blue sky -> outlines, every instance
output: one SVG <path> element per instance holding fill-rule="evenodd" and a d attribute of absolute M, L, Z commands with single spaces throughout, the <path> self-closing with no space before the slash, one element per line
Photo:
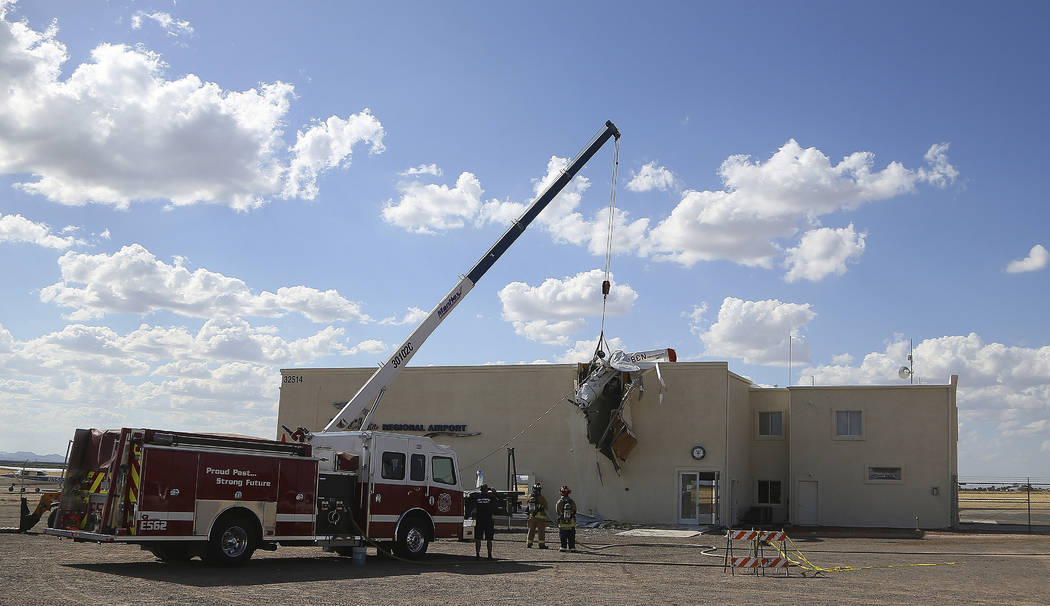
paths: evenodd
<path fill-rule="evenodd" d="M 626 350 L 673 346 L 682 360 L 728 360 L 731 369 L 761 384 L 897 384 L 912 339 L 918 380 L 937 384 L 959 374 L 961 474 L 1050 477 L 1050 332 L 1046 317 L 1048 221 L 1042 177 L 1048 153 L 1045 4 L 891 3 L 422 3 L 82 2 L 0 3 L 0 197 L 0 267 L 4 302 L 0 322 L 0 451 L 62 452 L 74 427 L 134 425 L 274 435 L 280 367 L 370 367 L 383 360 L 538 191 L 609 118 L 621 129 L 608 337 Z M 413 365 L 584 361 L 598 334 L 613 151 L 609 144 L 489 273 L 411 361 Z"/>

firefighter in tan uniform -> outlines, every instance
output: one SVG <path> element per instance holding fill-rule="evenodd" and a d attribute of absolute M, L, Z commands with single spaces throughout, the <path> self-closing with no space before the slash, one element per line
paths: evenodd
<path fill-rule="evenodd" d="M 556 510 L 559 529 L 560 541 L 560 551 L 564 552 L 566 551 L 575 552 L 576 519 L 577 507 L 574 501 L 569 495 L 571 491 L 568 486 L 564 485 L 560 488 L 560 497 L 556 504 Z"/>
<path fill-rule="evenodd" d="M 546 498 L 541 494 L 542 486 L 539 482 L 533 485 L 532 491 L 528 500 L 526 510 L 528 518 L 527 522 L 528 526 L 527 543 L 526 547 L 530 549 L 533 545 L 534 536 L 537 540 L 539 549 L 547 549 L 545 542 L 545 533 L 546 529 L 548 504 Z"/>

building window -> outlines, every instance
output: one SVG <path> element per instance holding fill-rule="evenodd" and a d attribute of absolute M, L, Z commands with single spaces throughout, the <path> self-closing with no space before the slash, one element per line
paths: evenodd
<path fill-rule="evenodd" d="M 835 412 L 836 418 L 836 426 L 835 433 L 836 437 L 863 437 L 862 418 L 862 411 L 851 410 L 847 411 L 840 410 Z"/>
<path fill-rule="evenodd" d="M 770 411 L 768 412 L 758 412 L 758 435 L 761 437 L 783 437 L 783 417 L 781 411 Z"/>
<path fill-rule="evenodd" d="M 898 482 L 902 480 L 902 467 L 882 467 L 868 466 L 868 481 L 896 481 Z"/>
<path fill-rule="evenodd" d="M 447 457 L 440 457 L 436 456 L 432 458 L 432 472 L 433 482 L 451 485 L 456 485 L 455 467 L 451 458 Z"/>
<path fill-rule="evenodd" d="M 381 474 L 382 478 L 386 479 L 403 480 L 405 477 L 405 454 L 397 452 L 383 452 L 382 457 L 382 470 Z"/>
<path fill-rule="evenodd" d="M 757 501 L 760 504 L 766 504 L 777 505 L 781 504 L 781 481 L 758 480 Z"/>
<path fill-rule="evenodd" d="M 410 481 L 425 481 L 425 455 L 421 454 L 412 454 L 411 458 Z"/>

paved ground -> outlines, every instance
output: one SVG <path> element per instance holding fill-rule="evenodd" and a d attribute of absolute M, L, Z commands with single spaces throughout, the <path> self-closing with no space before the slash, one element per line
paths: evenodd
<path fill-rule="evenodd" d="M 372 555 L 363 567 L 311 547 L 281 548 L 274 552 L 259 552 L 246 566 L 234 569 L 213 569 L 196 560 L 182 566 L 159 563 L 148 553 L 131 546 L 80 544 L 40 534 L 0 534 L 0 604 L 90 604 L 109 603 L 210 604 L 310 603 L 315 604 L 493 604 L 497 603 L 564 604 L 693 604 L 697 602 L 819 604 L 944 604 L 969 603 L 1045 604 L 1050 602 L 1050 535 L 928 533 L 920 538 L 908 533 L 873 533 L 870 539 L 839 531 L 796 532 L 796 544 L 812 563 L 822 567 L 850 566 L 858 568 L 805 579 L 793 568 L 791 577 L 734 575 L 723 573 L 724 538 L 710 535 L 668 539 L 617 536 L 614 530 L 580 529 L 581 552 L 572 555 L 526 548 L 520 531 L 498 534 L 494 562 L 473 560 L 473 544 L 445 541 L 432 544 L 426 564 L 411 564 Z M 17 500 L 0 499 L 0 527 L 17 525 Z"/>

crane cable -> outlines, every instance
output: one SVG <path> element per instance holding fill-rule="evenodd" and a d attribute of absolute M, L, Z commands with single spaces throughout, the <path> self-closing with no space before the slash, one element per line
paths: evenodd
<path fill-rule="evenodd" d="M 602 285 L 602 292 L 603 296 L 600 334 L 592 360 L 601 352 L 603 343 L 609 349 L 609 345 L 604 335 L 608 295 L 611 289 L 610 277 L 611 273 L 611 261 L 617 184 L 618 160 L 620 141 L 617 137 L 614 142 L 614 152 L 612 176 L 610 192 L 610 203 L 608 215 L 607 240 L 604 279 Z"/>
<path fill-rule="evenodd" d="M 539 422 L 554 410 L 559 404 L 567 401 L 572 402 L 572 394 L 566 394 L 557 399 L 538 417 L 516 434 L 479 459 L 469 464 L 466 468 L 476 470 L 478 464 L 487 459 L 532 429 Z"/>

